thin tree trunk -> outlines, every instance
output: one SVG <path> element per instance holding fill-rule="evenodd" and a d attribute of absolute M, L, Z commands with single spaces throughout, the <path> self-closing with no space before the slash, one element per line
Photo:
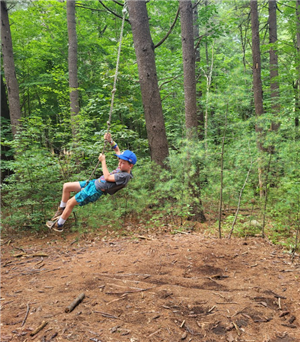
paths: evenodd
<path fill-rule="evenodd" d="M 221 152 L 221 163 L 220 182 L 220 191 L 219 210 L 219 223 L 218 225 L 219 229 L 219 237 L 221 240 L 222 236 L 222 213 L 223 195 L 223 181 L 224 163 L 224 145 L 226 133 L 226 124 L 225 122 L 224 135 L 223 133 Z M 226 121 L 227 123 L 227 119 L 226 117 Z"/>
<path fill-rule="evenodd" d="M 259 26 L 258 13 L 257 4 L 257 0 L 250 0 L 251 16 L 252 42 L 252 48 L 253 70 L 253 90 L 255 110 L 257 120 L 264 113 L 263 104 L 263 96 L 261 76 L 261 58 L 260 49 Z M 263 131 L 257 122 L 255 128 L 257 135 L 257 146 L 260 151 L 264 151 L 263 144 Z M 259 157 L 258 164 L 258 173 L 260 192 L 260 196 L 263 197 L 263 169 L 261 165 L 263 163 Z"/>
<path fill-rule="evenodd" d="M 12 41 L 7 8 L 5 1 L 1 1 L 1 33 L 3 62 L 4 72 L 7 87 L 8 95 L 10 117 L 13 136 L 15 136 L 20 126 L 21 112 L 19 94 L 19 88 L 16 76 L 14 60 L 13 51 Z"/>
<path fill-rule="evenodd" d="M 207 140 L 208 136 L 208 110 L 209 102 L 210 90 L 212 79 L 212 75 L 214 60 L 214 43 L 213 41 L 212 49 L 212 53 L 211 62 L 210 66 L 207 67 L 206 82 L 206 95 L 205 114 L 204 118 L 205 118 L 204 122 L 204 126 L 205 144 L 205 149 L 207 152 L 208 148 Z M 208 64 L 208 60 L 207 58 L 207 62 Z"/>
<path fill-rule="evenodd" d="M 148 16 L 145 0 L 131 0 L 127 2 L 129 15 L 132 31 L 134 44 L 138 67 L 140 84 L 143 104 L 145 116 L 148 139 L 151 157 L 153 161 L 162 166 L 164 165 L 164 161 L 168 154 L 168 145 L 161 101 L 158 84 L 156 68 L 155 62 L 154 47 L 150 32 Z"/>
<path fill-rule="evenodd" d="M 185 108 L 186 134 L 188 139 L 194 142 L 198 141 L 197 131 L 198 125 L 197 110 L 196 87 L 195 62 L 195 56 L 193 24 L 193 9 L 191 0 L 179 0 L 180 8 L 181 29 L 182 47 L 183 60 L 184 82 Z M 206 219 L 203 211 L 200 190 L 201 189 L 200 182 L 200 166 L 199 162 L 196 166 L 196 173 L 194 178 L 189 180 L 189 187 L 192 193 L 192 197 L 194 200 L 194 204 L 192 209 L 193 219 L 204 223 Z M 186 161 L 189 169 L 191 163 L 190 158 Z"/>
<path fill-rule="evenodd" d="M 200 141 L 204 140 L 204 114 L 203 109 L 200 103 L 200 101 L 202 97 L 202 91 L 200 88 L 197 92 L 197 88 L 196 91 L 197 110 L 198 130 L 198 138 Z M 198 18 L 198 0 L 194 0 L 193 5 L 193 31 L 194 41 L 199 41 L 200 37 Z M 201 58 L 199 45 L 198 43 L 195 49 L 195 65 L 196 83 L 197 85 L 197 80 L 200 79 L 201 75 L 201 70 L 199 66 Z"/>
<path fill-rule="evenodd" d="M 67 0 L 67 20 L 68 30 L 69 44 L 68 55 L 69 77 L 70 104 L 71 118 L 72 132 L 73 138 L 76 142 L 77 128 L 76 117 L 79 112 L 79 94 L 78 87 L 77 64 L 77 39 L 76 28 L 75 5 L 76 0 Z"/>
<path fill-rule="evenodd" d="M 271 97 L 272 105 L 271 103 L 272 110 L 273 117 L 277 117 L 280 110 L 279 92 L 278 71 L 278 56 L 277 51 L 272 45 L 269 52 L 270 56 L 270 77 Z M 276 13 L 277 5 L 277 0 L 269 0 L 269 44 L 276 44 L 277 40 L 277 17 Z M 271 129 L 274 131 L 277 131 L 280 125 L 276 119 L 272 123 Z M 274 148 L 271 149 L 274 150 Z"/>
<path fill-rule="evenodd" d="M 195 55 L 193 33 L 193 15 L 192 2 L 185 0 L 180 0 L 180 8 L 181 30 L 183 62 L 184 82 L 185 110 L 185 119 L 186 123 L 187 137 L 193 140 L 197 135 L 197 128 L 198 124 L 197 115 L 196 88 L 195 65 Z"/>
<path fill-rule="evenodd" d="M 261 56 L 260 49 L 259 26 L 258 15 L 257 4 L 257 0 L 250 0 L 251 12 L 251 17 L 252 39 L 252 48 L 253 70 L 253 89 L 254 97 L 255 111 L 257 116 L 261 116 L 264 112 L 263 105 L 263 96 L 261 76 Z"/>

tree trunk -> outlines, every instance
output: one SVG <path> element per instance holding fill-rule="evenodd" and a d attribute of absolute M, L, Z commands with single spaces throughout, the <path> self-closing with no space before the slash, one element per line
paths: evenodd
<path fill-rule="evenodd" d="M 182 49 L 183 61 L 184 83 L 185 107 L 185 119 L 186 123 L 187 137 L 191 139 L 195 138 L 197 134 L 197 128 L 198 124 L 197 115 L 196 87 L 195 66 L 195 55 L 193 33 L 193 17 L 192 4 L 191 0 L 180 0 L 180 11 L 181 27 Z"/>
<path fill-rule="evenodd" d="M 198 92 L 196 88 L 197 111 L 198 129 L 198 138 L 200 141 L 204 140 L 204 112 L 202 107 L 200 103 L 200 99 L 202 98 L 202 90 L 198 90 Z M 196 42 L 200 40 L 199 26 L 198 21 L 198 1 L 194 0 L 193 7 L 193 29 L 194 41 Z M 199 44 L 197 43 L 197 47 L 195 49 L 195 56 L 196 78 L 196 83 L 197 85 L 197 80 L 200 79 L 201 73 L 200 67 L 199 66 L 201 58 Z M 199 70 L 198 72 L 196 71 Z"/>
<path fill-rule="evenodd" d="M 257 0 L 250 0 L 251 16 L 252 42 L 252 48 L 253 70 L 253 87 L 254 101 L 256 117 L 257 119 L 264 113 L 263 104 L 263 96 L 261 76 L 261 58 L 260 49 L 259 26 L 258 13 L 257 4 Z M 257 146 L 260 151 L 264 151 L 263 142 L 263 129 L 256 122 L 255 128 L 257 135 Z M 258 164 L 258 174 L 259 180 L 260 196 L 263 197 L 263 169 L 261 165 L 262 163 L 261 159 L 259 159 Z"/>
<path fill-rule="evenodd" d="M 270 56 L 270 77 L 271 97 L 271 101 L 272 101 L 271 105 L 273 116 L 277 117 L 280 110 L 279 92 L 278 71 L 278 58 L 277 51 L 272 45 L 269 52 Z M 276 17 L 277 1 L 275 0 L 269 0 L 269 43 L 274 45 L 277 41 L 277 15 Z M 277 121 L 279 120 L 273 120 L 271 129 L 274 131 L 277 131 L 280 125 Z"/>
<path fill-rule="evenodd" d="M 5 1 L 1 1 L 1 36 L 2 44 L 3 64 L 8 94 L 9 108 L 11 124 L 13 136 L 15 136 L 20 126 L 21 112 L 19 94 L 19 88 L 16 76 L 15 69 L 13 51 L 12 41 L 7 8 Z"/>
<path fill-rule="evenodd" d="M 77 38 L 76 29 L 75 6 L 75 0 L 67 0 L 67 14 L 68 36 L 69 40 L 68 59 L 69 74 L 70 102 L 71 119 L 72 131 L 72 135 L 74 140 L 76 140 L 77 130 L 76 116 L 78 115 L 79 111 L 79 94 L 78 87 L 77 64 Z"/>
<path fill-rule="evenodd" d="M 191 0 L 180 0 L 180 6 L 181 29 L 182 45 L 183 63 L 184 81 L 185 109 L 186 128 L 187 136 L 188 139 L 196 142 L 198 140 L 197 133 L 198 124 L 197 111 L 196 88 L 195 63 L 194 33 L 193 26 L 193 9 Z M 198 162 L 196 166 L 195 178 L 189 180 L 189 189 L 191 189 L 191 194 L 194 201 L 192 208 L 193 219 L 204 223 L 206 220 L 202 207 L 200 188 L 200 163 Z M 191 168 L 191 162 L 189 157 L 187 163 L 187 168 Z"/>
<path fill-rule="evenodd" d="M 253 87 L 254 99 L 255 111 L 257 116 L 261 116 L 264 112 L 263 105 L 263 96 L 261 76 L 261 62 L 260 45 L 259 30 L 259 26 L 257 6 L 257 0 L 250 0 L 251 12 L 251 18 L 252 40 L 252 48 L 253 70 Z"/>
<path fill-rule="evenodd" d="M 134 0 L 127 1 L 130 22 L 132 29 L 133 39 L 137 60 L 142 98 L 145 116 L 147 133 L 151 157 L 153 161 L 162 166 L 163 166 L 165 158 L 168 156 L 168 144 L 166 134 L 162 107 L 158 84 L 155 61 L 154 46 L 150 32 L 148 16 L 145 0 L 136 1 Z"/>

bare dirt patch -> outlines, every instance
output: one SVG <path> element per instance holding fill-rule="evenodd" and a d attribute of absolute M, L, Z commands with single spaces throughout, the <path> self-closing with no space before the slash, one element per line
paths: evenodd
<path fill-rule="evenodd" d="M 96 236 L 77 239 L 75 234 L 58 235 L 52 233 L 46 236 L 2 239 L 1 298 L 1 341 L 92 341 L 96 342 L 117 341 L 171 341 L 196 341 L 207 342 L 230 341 L 289 342 L 300 341 L 300 260 L 297 256 L 292 264 L 290 257 L 279 248 L 262 239 L 257 238 L 221 240 L 198 233 L 136 237 L 106 240 Z M 64 311 L 82 292 L 86 295 L 70 314 Z M 44 321 L 45 325 L 39 333 L 34 332 Z"/>

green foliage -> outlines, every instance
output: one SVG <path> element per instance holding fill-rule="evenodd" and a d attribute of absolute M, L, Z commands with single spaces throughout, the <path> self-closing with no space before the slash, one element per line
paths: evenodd
<path fill-rule="evenodd" d="M 57 196 L 59 181 L 61 178 L 60 169 L 55 159 L 46 149 L 37 149 L 28 147 L 26 150 L 16 156 L 14 161 L 7 162 L 6 167 L 16 171 L 6 179 L 2 186 L 2 203 L 5 209 L 5 214 L 2 219 L 3 226 L 17 229 L 28 228 L 39 229 L 41 225 L 49 216 L 49 203 L 53 203 L 53 199 Z"/>

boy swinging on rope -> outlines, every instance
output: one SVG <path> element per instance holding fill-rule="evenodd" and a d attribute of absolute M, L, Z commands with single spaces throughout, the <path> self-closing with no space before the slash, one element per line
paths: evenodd
<path fill-rule="evenodd" d="M 102 164 L 103 175 L 98 179 L 90 180 L 86 185 L 87 181 L 70 182 L 64 183 L 61 202 L 56 213 L 54 215 L 51 220 L 46 223 L 47 227 L 58 232 L 63 232 L 63 225 L 72 212 L 73 208 L 77 205 L 83 206 L 91 202 L 95 202 L 97 200 L 103 195 L 111 194 L 112 195 L 126 186 L 129 181 L 133 178 L 131 171 L 137 160 L 136 156 L 131 150 L 126 150 L 121 154 L 118 146 L 112 139 L 110 133 L 106 133 L 104 138 L 111 146 L 119 160 L 118 168 L 111 172 L 109 172 L 106 164 L 105 154 L 100 154 L 98 159 Z M 77 194 L 70 199 L 70 192 L 77 192 Z"/>

